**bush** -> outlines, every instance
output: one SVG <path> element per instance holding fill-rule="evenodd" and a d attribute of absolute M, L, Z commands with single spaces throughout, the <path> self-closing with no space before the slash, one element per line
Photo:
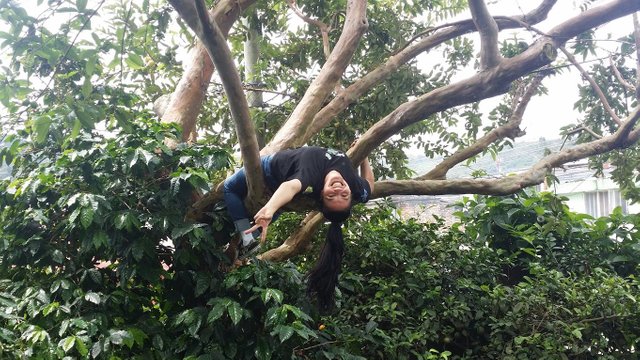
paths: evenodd
<path fill-rule="evenodd" d="M 616 213 L 601 220 L 570 212 L 560 199 L 550 194 L 521 193 L 508 197 L 476 197 L 459 203 L 459 222 L 447 229 L 439 219 L 429 225 L 398 219 L 392 206 L 384 201 L 374 208 L 357 207 L 345 230 L 346 254 L 334 313 L 322 316 L 309 305 L 302 275 L 314 262 L 318 248 L 289 262 L 275 264 L 258 261 L 230 272 L 221 271 L 229 263 L 220 249 L 230 237 L 230 225 L 222 209 L 211 209 L 209 223 L 187 223 L 183 217 L 194 196 L 216 181 L 229 164 L 229 154 L 221 149 L 196 145 L 170 150 L 163 145 L 164 137 L 175 135 L 175 129 L 140 120 L 132 132 L 108 138 L 86 133 L 71 141 L 60 141 L 52 135 L 45 141 L 31 142 L 27 136 L 13 136 L 11 146 L 0 152 L 1 158 L 12 161 L 13 177 L 0 183 L 0 357 L 8 359 L 51 359 L 72 358 L 121 359 L 510 359 L 617 358 L 634 357 L 640 331 L 638 265 L 640 246 L 637 233 L 638 217 Z M 271 242 L 277 242 L 293 230 L 301 217 L 287 214 L 270 231 Z"/>

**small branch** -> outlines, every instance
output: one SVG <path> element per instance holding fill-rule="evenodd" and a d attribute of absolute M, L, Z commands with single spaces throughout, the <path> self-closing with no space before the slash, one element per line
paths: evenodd
<path fill-rule="evenodd" d="M 332 28 L 320 20 L 314 19 L 304 14 L 297 5 L 295 0 L 286 0 L 289 7 L 295 14 L 305 22 L 313 26 L 318 27 L 321 33 L 322 37 L 324 53 L 326 58 L 328 58 L 331 52 L 330 44 L 328 35 Z"/>
<path fill-rule="evenodd" d="M 80 34 L 86 27 L 89 22 L 96 14 L 101 7 L 105 2 L 107 0 L 102 0 L 96 8 L 86 20 L 85 20 L 72 41 L 66 49 L 64 54 L 56 64 L 53 73 L 44 88 L 40 92 L 36 98 L 37 99 L 43 96 L 43 95 L 49 87 L 60 69 L 60 66 L 63 60 L 66 59 L 68 54 L 75 44 Z"/>
<path fill-rule="evenodd" d="M 592 88 L 596 93 L 601 102 L 608 113 L 612 118 L 617 125 L 621 125 L 622 124 L 620 119 L 615 112 L 614 112 L 601 89 L 592 77 L 588 73 L 579 63 L 571 53 L 566 50 L 564 46 L 559 46 L 559 48 L 565 55 L 568 59 L 579 71 L 582 75 L 590 84 Z"/>
<path fill-rule="evenodd" d="M 484 1 L 485 0 L 469 0 L 469 7 L 472 15 L 473 21 L 477 28 L 480 36 L 481 46 L 481 51 L 480 55 L 481 61 L 481 69 L 486 70 L 494 67 L 503 59 L 499 53 L 498 44 L 498 35 L 499 29 L 494 19 L 489 12 Z"/>
<path fill-rule="evenodd" d="M 610 65 L 611 67 L 617 80 L 621 83 L 621 85 L 629 91 L 633 92 L 634 94 L 636 91 L 636 87 L 625 80 L 617 67 L 614 62 L 611 56 L 609 57 Z"/>
<path fill-rule="evenodd" d="M 249 109 L 240 78 L 224 36 L 214 19 L 209 15 L 203 0 L 195 0 L 195 11 L 198 17 L 198 24 L 192 28 L 207 50 L 216 68 L 221 79 L 228 99 L 231 112 L 235 124 L 237 136 L 243 161 L 247 176 L 248 194 L 247 199 L 256 201 L 262 199 L 264 186 L 258 146 L 256 135 L 250 115 Z M 179 7 L 185 3 L 171 0 L 172 5 L 180 12 L 185 9 Z"/>
<path fill-rule="evenodd" d="M 640 137 L 640 130 L 632 131 L 640 118 L 640 106 L 627 117 L 620 128 L 614 133 L 591 142 L 578 145 L 546 156 L 533 165 L 528 171 L 515 175 L 507 176 L 495 179 L 465 179 L 443 180 L 392 180 L 376 182 L 373 198 L 383 197 L 393 195 L 427 195 L 462 194 L 509 195 L 527 187 L 542 183 L 551 169 L 559 167 L 569 162 L 604 153 L 616 149 L 625 148 L 634 144 Z"/>
<path fill-rule="evenodd" d="M 587 132 L 593 137 L 596 139 L 600 139 L 603 137 L 602 136 L 596 133 L 591 129 L 586 127 L 587 126 L 581 125 L 583 126 L 579 126 L 569 131 L 569 132 L 565 135 L 570 136 L 583 131 Z"/>
<path fill-rule="evenodd" d="M 415 179 L 417 180 L 440 179 L 445 178 L 448 171 L 458 164 L 480 153 L 484 150 L 491 144 L 506 137 L 513 138 L 520 136 L 524 134 L 519 127 L 522 121 L 524 112 L 532 97 L 544 78 L 549 72 L 540 72 L 534 78 L 526 89 L 523 95 L 520 97 L 516 94 L 514 97 L 514 102 L 512 106 L 512 113 L 509 119 L 505 124 L 494 129 L 489 132 L 468 147 L 456 152 L 441 162 L 433 169 L 426 174 Z"/>

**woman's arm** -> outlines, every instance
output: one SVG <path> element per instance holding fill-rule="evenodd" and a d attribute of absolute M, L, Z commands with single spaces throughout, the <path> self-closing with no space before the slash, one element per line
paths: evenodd
<path fill-rule="evenodd" d="M 365 158 L 365 160 L 361 163 L 360 168 L 360 176 L 366 180 L 369 184 L 371 192 L 373 193 L 374 189 L 374 181 L 375 183 L 373 172 L 371 167 L 367 158 Z"/>
<path fill-rule="evenodd" d="M 254 217 L 255 226 L 245 231 L 246 235 L 256 230 L 261 227 L 262 228 L 261 241 L 262 242 L 266 241 L 267 229 L 276 211 L 292 200 L 295 195 L 301 191 L 302 185 L 299 179 L 294 179 L 282 183 L 274 193 L 265 206 L 258 211 Z"/>

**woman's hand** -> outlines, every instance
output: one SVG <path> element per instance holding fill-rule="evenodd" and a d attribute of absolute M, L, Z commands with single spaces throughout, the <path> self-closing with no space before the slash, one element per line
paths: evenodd
<path fill-rule="evenodd" d="M 245 231 L 245 234 L 249 234 L 258 229 L 258 228 L 262 228 L 260 241 L 262 245 L 266 241 L 267 231 L 268 227 L 272 220 L 274 212 L 270 210 L 265 206 L 257 212 L 254 218 L 254 226 L 249 229 Z"/>

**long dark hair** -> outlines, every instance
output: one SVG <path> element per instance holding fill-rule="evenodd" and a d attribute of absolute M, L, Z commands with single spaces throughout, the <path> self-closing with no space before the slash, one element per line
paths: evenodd
<path fill-rule="evenodd" d="M 324 209 L 322 212 L 325 218 L 331 222 L 328 229 L 325 242 L 318 260 L 307 276 L 308 281 L 307 286 L 307 292 L 309 296 L 317 298 L 318 306 L 321 311 L 325 311 L 329 310 L 333 307 L 335 299 L 335 288 L 341 268 L 341 265 L 344 253 L 344 241 L 341 227 L 351 214 L 350 209 L 343 211 L 331 211 Z"/>

